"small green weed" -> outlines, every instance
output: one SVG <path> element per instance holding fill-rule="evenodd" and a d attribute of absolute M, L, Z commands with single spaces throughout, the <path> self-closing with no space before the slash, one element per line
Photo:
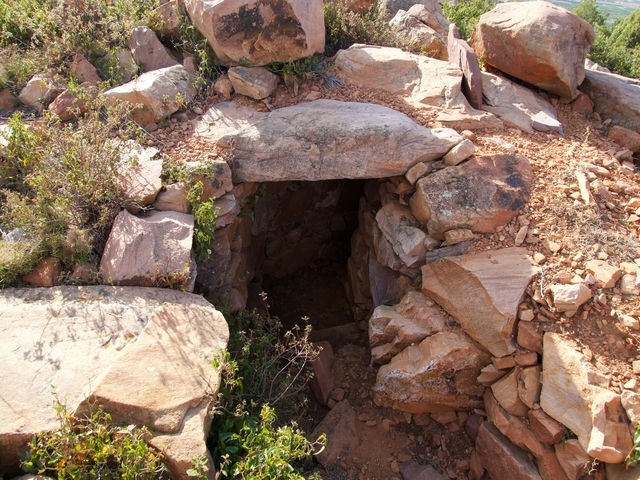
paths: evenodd
<path fill-rule="evenodd" d="M 58 430 L 37 434 L 30 442 L 28 451 L 21 465 L 25 472 L 51 476 L 61 479 L 93 479 L 152 480 L 168 478 L 162 454 L 146 444 L 149 433 L 145 428 L 138 428 L 134 426 L 120 427 L 113 425 L 109 414 L 99 408 L 90 418 L 77 418 L 68 413 L 65 406 L 56 401 L 54 406 L 60 423 Z"/>
<path fill-rule="evenodd" d="M 204 181 L 212 181 L 218 173 L 215 162 L 208 160 L 203 160 L 197 168 L 188 168 L 177 162 L 168 161 L 164 163 L 164 179 L 166 184 L 181 182 L 187 186 L 187 199 L 194 215 L 194 255 L 197 260 L 204 260 L 210 256 L 215 237 L 219 208 L 215 206 L 215 198 L 204 198 Z"/>
<path fill-rule="evenodd" d="M 272 63 L 266 66 L 267 69 L 281 76 L 286 86 L 294 95 L 298 94 L 299 85 L 305 81 L 319 78 L 323 80 L 328 87 L 333 88 L 337 86 L 343 86 L 342 81 L 338 78 L 329 70 L 329 66 L 325 59 L 318 55 L 284 63 Z"/>
<path fill-rule="evenodd" d="M 640 462 L 640 423 L 636 426 L 633 438 L 633 445 L 631 449 L 628 453 L 625 459 L 625 463 L 627 467 L 632 467 Z"/>

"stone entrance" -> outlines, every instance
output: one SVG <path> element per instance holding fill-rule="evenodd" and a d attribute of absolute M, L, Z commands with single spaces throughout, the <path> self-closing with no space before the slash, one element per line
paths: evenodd
<path fill-rule="evenodd" d="M 358 209 L 364 194 L 365 180 L 332 180 L 313 182 L 267 182 L 258 187 L 260 192 L 254 207 L 252 222 L 254 227 L 250 241 L 255 246 L 251 251 L 255 265 L 253 276 L 248 285 L 247 300 L 248 307 L 265 308 L 259 293 L 266 292 L 271 314 L 279 317 L 287 329 L 304 322 L 303 317 L 307 317 L 314 330 L 314 339 L 326 339 L 332 336 L 331 329 L 354 322 L 353 299 L 348 280 L 348 261 L 351 254 L 351 240 L 354 232 L 358 227 Z M 360 329 L 358 335 L 363 336 Z"/>

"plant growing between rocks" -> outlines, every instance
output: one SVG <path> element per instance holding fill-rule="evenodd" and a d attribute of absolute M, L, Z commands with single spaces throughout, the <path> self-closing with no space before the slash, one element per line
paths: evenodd
<path fill-rule="evenodd" d="M 24 471 L 39 475 L 47 475 L 62 479 L 89 479 L 156 480 L 169 478 L 167 470 L 163 463 L 163 455 L 148 445 L 146 441 L 150 436 L 148 430 L 131 425 L 127 427 L 113 426 L 111 416 L 100 407 L 91 417 L 77 418 L 71 415 L 62 404 L 56 401 L 54 405 L 60 424 L 58 430 L 36 434 L 29 444 L 28 451 L 21 465 Z"/>
<path fill-rule="evenodd" d="M 395 33 L 394 29 L 388 24 L 389 17 L 374 4 L 364 12 L 358 13 L 349 10 L 349 3 L 345 0 L 341 0 L 334 2 L 325 2 L 324 7 L 324 16 L 326 35 L 325 55 L 332 56 L 339 50 L 347 48 L 356 43 L 395 47 L 401 47 L 402 43 Z"/>
<path fill-rule="evenodd" d="M 308 440 L 295 421 L 284 424 L 278 421 L 278 414 L 299 411 L 299 396 L 305 388 L 311 373 L 308 365 L 318 354 L 309 341 L 310 326 L 283 332 L 279 320 L 265 312 L 243 310 L 234 315 L 229 321 L 231 334 L 227 351 L 213 363 L 222 370 L 222 380 L 210 435 L 209 444 L 216 466 L 223 478 L 261 479 L 272 478 L 295 480 L 304 478 L 301 473 L 301 462 L 309 459 L 323 448 L 326 440 L 323 435 L 314 440 Z M 262 298 L 266 306 L 266 294 Z"/>
<path fill-rule="evenodd" d="M 214 178 L 216 174 L 215 164 L 205 159 L 197 168 L 189 169 L 179 163 L 168 160 L 164 165 L 165 184 L 181 182 L 187 186 L 187 200 L 194 216 L 194 244 L 193 249 L 196 260 L 203 260 L 209 257 L 215 240 L 215 232 L 219 210 L 215 205 L 215 198 L 203 199 L 204 184 L 201 178 Z"/>
<path fill-rule="evenodd" d="M 99 98 L 91 104 L 92 109 L 75 123 L 64 124 L 55 118 L 47 117 L 43 123 L 27 126 L 18 113 L 9 120 L 8 144 L 0 155 L 0 171 L 3 179 L 0 185 L 0 196 L 4 200 L 0 206 L 0 225 L 4 233 L 14 231 L 19 237 L 19 245 L 24 245 L 23 255 L 4 236 L 0 243 L 0 258 L 4 261 L 0 265 L 0 286 L 6 286 L 46 256 L 53 256 L 64 265 L 70 267 L 77 263 L 96 261 L 103 248 L 114 218 L 121 209 L 132 203 L 125 196 L 119 176 L 124 139 L 139 137 L 142 133 L 138 127 L 127 120 L 128 109 L 121 106 L 108 107 Z"/>

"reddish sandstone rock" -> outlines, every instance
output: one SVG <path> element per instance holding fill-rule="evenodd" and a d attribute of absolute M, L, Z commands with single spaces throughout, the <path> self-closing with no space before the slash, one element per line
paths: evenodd
<path fill-rule="evenodd" d="M 319 0 L 273 0 L 266 2 L 239 0 L 229 0 L 212 2 L 204 0 L 185 0 L 185 7 L 196 28 L 201 32 L 208 41 L 218 60 L 227 65 L 261 66 L 273 62 L 286 62 L 311 56 L 324 50 L 325 42 L 325 34 L 323 18 L 323 2 Z"/>
<path fill-rule="evenodd" d="M 536 467 L 523 450 L 516 446 L 493 426 L 489 422 L 485 422 L 480 427 L 476 441 L 476 451 L 482 465 L 487 471 L 491 478 L 498 479 L 523 480 L 540 480 L 541 478 Z"/>
<path fill-rule="evenodd" d="M 595 37 L 594 29 L 589 23 L 567 10 L 544 1 L 500 3 L 491 11 L 482 15 L 470 41 L 479 58 L 501 71 L 559 96 L 574 99 L 578 94 L 578 87 L 585 77 L 584 66 L 585 57 Z"/>
<path fill-rule="evenodd" d="M 496 228 L 509 222 L 528 203 L 533 176 L 529 161 L 520 155 L 494 155 L 475 157 L 460 165 L 440 170 L 419 180 L 416 191 L 410 202 L 414 215 L 422 221 L 429 215 L 426 224 L 429 234 L 437 239 L 443 239 L 445 231 L 458 228 L 466 228 L 479 233 L 494 233 Z"/>
<path fill-rule="evenodd" d="M 422 291 L 441 305 L 447 312 L 453 316 L 467 333 L 495 356 L 500 357 L 513 353 L 515 349 L 512 336 L 519 303 L 531 279 L 538 271 L 524 249 L 515 247 L 498 250 L 494 250 L 489 253 L 478 253 L 446 258 L 426 265 L 422 269 Z"/>

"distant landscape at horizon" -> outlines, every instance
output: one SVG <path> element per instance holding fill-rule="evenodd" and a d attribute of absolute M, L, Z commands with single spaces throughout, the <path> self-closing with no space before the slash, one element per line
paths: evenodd
<path fill-rule="evenodd" d="M 608 12 L 609 14 L 608 23 L 612 23 L 618 18 L 627 16 L 640 6 L 640 0 L 597 0 L 598 7 L 604 12 Z M 571 11 L 577 7 L 579 0 L 550 0 L 550 2 Z"/>

